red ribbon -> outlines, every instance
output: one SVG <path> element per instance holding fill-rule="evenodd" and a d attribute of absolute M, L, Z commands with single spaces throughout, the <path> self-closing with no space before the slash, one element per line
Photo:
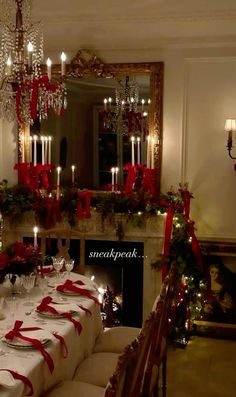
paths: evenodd
<path fill-rule="evenodd" d="M 73 282 L 70 280 L 66 280 L 64 283 L 64 284 L 57 286 L 56 289 L 61 292 L 68 291 L 76 292 L 77 293 L 88 298 L 93 300 L 96 303 L 100 305 L 101 305 L 97 298 L 90 294 L 91 293 L 87 290 L 82 288 L 79 288 L 78 285 L 80 285 L 84 284 L 81 280 L 74 282 Z"/>
<path fill-rule="evenodd" d="M 198 268 L 201 273 L 203 269 L 203 260 L 201 250 L 195 234 L 194 227 L 194 223 L 193 221 L 189 221 L 187 225 L 189 235 L 191 238 L 191 244 L 193 252 L 197 261 Z"/>
<path fill-rule="evenodd" d="M 0 371 L 6 371 L 10 373 L 13 377 L 13 378 L 17 380 L 21 380 L 29 389 L 28 393 L 25 395 L 29 396 L 32 396 L 33 394 L 33 387 L 31 382 L 26 376 L 22 375 L 15 371 L 9 369 L 1 368 Z"/>
<path fill-rule="evenodd" d="M 37 307 L 38 310 L 42 312 L 49 312 L 53 314 L 58 314 L 62 315 L 62 317 L 66 318 L 71 322 L 72 322 L 75 328 L 78 332 L 78 334 L 80 334 L 82 330 L 82 326 L 81 325 L 78 321 L 74 320 L 71 314 L 67 312 L 58 312 L 54 307 L 50 306 L 50 303 L 54 303 L 52 297 L 48 296 L 44 298 L 43 298 L 42 302 Z"/>
<path fill-rule="evenodd" d="M 172 205 L 168 208 L 167 212 L 165 230 L 164 245 L 162 261 L 162 280 L 164 280 L 167 275 L 168 272 L 166 263 L 165 262 L 166 259 L 169 254 L 170 244 L 171 235 L 172 231 L 173 222 L 174 212 L 174 206 Z"/>
<path fill-rule="evenodd" d="M 39 330 L 42 328 L 36 327 L 31 327 L 21 328 L 23 321 L 16 320 L 13 329 L 6 334 L 5 338 L 9 340 L 13 340 L 15 337 L 31 343 L 38 349 L 44 358 L 44 359 L 47 364 L 50 371 L 52 373 L 54 369 L 54 365 L 53 361 L 51 357 L 43 347 L 41 342 L 38 339 L 34 338 L 27 337 L 22 335 L 21 332 Z"/>
<path fill-rule="evenodd" d="M 56 332 L 52 332 L 53 336 L 57 339 L 58 339 L 61 345 L 63 353 L 63 358 L 66 358 L 68 355 L 68 349 L 63 336 L 59 334 Z"/>
<path fill-rule="evenodd" d="M 85 191 L 81 192 L 78 192 L 77 198 L 78 196 L 77 207 L 77 215 L 78 219 L 89 218 L 91 217 L 90 207 L 91 203 L 92 193 L 91 191 Z"/>
<path fill-rule="evenodd" d="M 126 194 L 130 194 L 132 191 L 134 186 L 136 175 L 136 167 L 134 166 L 130 166 L 128 170 L 128 174 L 126 179 L 125 188 L 125 192 Z"/>
<path fill-rule="evenodd" d="M 143 177 L 143 185 L 144 189 L 150 193 L 153 197 L 157 198 L 158 189 L 157 188 L 157 169 L 144 168 L 143 171 L 144 176 Z"/>
<path fill-rule="evenodd" d="M 86 315 L 87 313 L 90 317 L 92 314 L 92 312 L 87 308 L 81 305 L 78 305 L 78 307 L 82 310 L 86 312 Z"/>

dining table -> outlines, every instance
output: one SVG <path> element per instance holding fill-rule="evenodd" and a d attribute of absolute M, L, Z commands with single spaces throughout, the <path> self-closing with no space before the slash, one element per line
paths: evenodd
<path fill-rule="evenodd" d="M 69 276 L 65 273 L 59 276 L 52 273 L 46 276 L 46 287 L 42 289 L 39 281 L 40 275 L 36 278 L 35 286 L 27 293 L 20 283 L 17 290 L 13 295 L 9 283 L 0 284 L 0 300 L 1 304 L 0 313 L 0 397 L 22 397 L 28 395 L 35 397 L 42 396 L 44 392 L 63 380 L 71 380 L 79 364 L 92 353 L 96 339 L 102 331 L 102 322 L 100 310 L 99 292 L 95 283 L 90 279 L 80 274 L 71 272 Z"/>

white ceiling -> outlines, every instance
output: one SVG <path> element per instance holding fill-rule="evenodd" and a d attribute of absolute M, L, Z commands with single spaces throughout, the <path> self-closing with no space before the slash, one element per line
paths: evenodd
<path fill-rule="evenodd" d="M 178 46 L 195 47 L 223 45 L 230 46 L 236 45 L 236 0 L 49 0 L 33 0 L 32 19 L 43 21 L 44 29 L 45 52 L 51 53 L 58 52 L 59 47 L 72 55 L 80 48 L 95 49 L 99 51 L 105 50 L 150 49 Z"/>

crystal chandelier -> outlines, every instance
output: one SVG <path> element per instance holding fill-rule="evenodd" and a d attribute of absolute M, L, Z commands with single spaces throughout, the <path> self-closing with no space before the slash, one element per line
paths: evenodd
<path fill-rule="evenodd" d="M 0 25 L 1 29 L 0 66 L 0 117 L 10 121 L 17 120 L 20 125 L 27 124 L 32 124 L 36 118 L 43 119 L 47 118 L 48 112 L 51 107 L 59 115 L 66 107 L 66 91 L 63 79 L 65 72 L 65 60 L 63 64 L 60 82 L 51 82 L 51 73 L 43 75 L 41 69 L 41 64 L 43 57 L 43 36 L 41 23 L 31 24 L 31 0 L 0 0 L 1 12 L 1 21 Z M 51 67 L 47 62 L 47 70 Z"/>
<path fill-rule="evenodd" d="M 112 110 L 112 98 L 104 99 L 104 111 L 102 116 L 105 130 L 114 132 L 125 135 L 136 135 L 145 137 L 147 133 L 147 119 L 148 113 L 144 111 L 145 99 L 139 100 L 139 87 L 136 79 L 132 76 L 126 76 L 123 78 L 117 80 L 117 84 L 115 92 L 115 110 Z M 149 104 L 150 100 L 146 103 Z"/>

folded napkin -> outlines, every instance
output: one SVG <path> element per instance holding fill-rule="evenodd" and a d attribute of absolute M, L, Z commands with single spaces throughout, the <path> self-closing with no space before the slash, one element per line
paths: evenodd
<path fill-rule="evenodd" d="M 89 291 L 89 286 L 87 290 L 84 282 L 80 280 L 74 281 L 74 282 L 68 279 L 61 285 L 59 285 L 56 287 L 57 291 L 62 292 L 72 292 L 76 294 L 78 294 L 93 300 L 96 303 L 100 305 L 101 304 L 97 298 L 91 294 L 91 291 Z"/>
<path fill-rule="evenodd" d="M 23 327 L 23 321 L 17 320 L 16 319 L 14 326 L 10 331 L 5 334 L 5 337 L 8 342 L 13 342 L 13 343 L 18 340 L 22 340 L 24 344 L 26 343 L 24 342 L 29 343 L 35 347 L 42 355 L 51 373 L 53 372 L 54 368 L 54 364 L 52 359 L 48 352 L 44 349 L 44 347 L 42 343 L 42 338 L 37 335 L 36 337 L 31 334 L 34 333 L 32 332 L 41 330 L 41 328 L 39 327 Z"/>
<path fill-rule="evenodd" d="M 80 334 L 82 330 L 82 327 L 79 321 L 73 319 L 72 315 L 68 310 L 67 308 L 66 311 L 64 306 L 64 312 L 59 312 L 57 308 L 56 307 L 55 302 L 54 302 L 52 297 L 51 296 L 48 296 L 44 297 L 41 303 L 37 306 L 37 310 L 43 312 L 47 312 L 55 315 L 60 314 L 65 318 L 72 322 L 78 334 Z M 51 305 L 54 303 L 54 307 Z"/>
<path fill-rule="evenodd" d="M 68 312 L 78 312 L 78 306 L 74 303 L 68 303 L 66 302 L 64 303 L 53 301 L 51 303 L 50 301 L 50 306 L 56 310 L 58 314 L 64 313 L 65 311 Z M 43 310 L 39 310 L 39 308 L 38 310 L 43 312 Z"/>

